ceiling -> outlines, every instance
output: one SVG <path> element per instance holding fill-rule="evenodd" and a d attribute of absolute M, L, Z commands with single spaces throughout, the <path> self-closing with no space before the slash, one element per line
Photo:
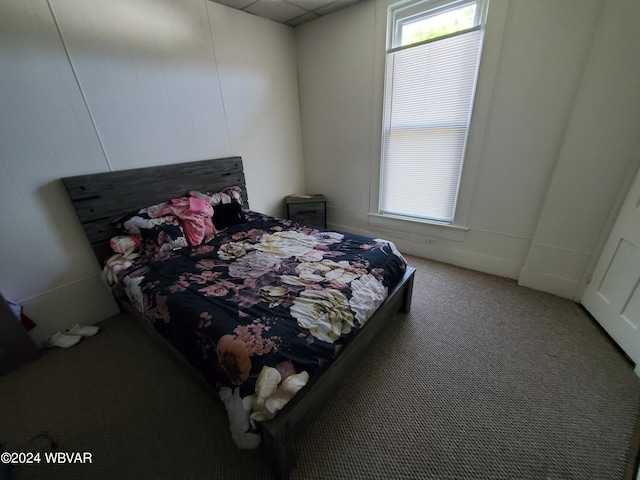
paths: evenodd
<path fill-rule="evenodd" d="M 320 17 L 355 4 L 363 0 L 214 0 L 215 2 L 265 18 L 294 27 L 316 19 Z"/>

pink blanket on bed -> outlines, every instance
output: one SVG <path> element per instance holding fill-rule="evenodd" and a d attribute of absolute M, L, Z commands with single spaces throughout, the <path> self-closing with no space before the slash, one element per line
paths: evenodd
<path fill-rule="evenodd" d="M 213 208 L 209 203 L 199 198 L 189 197 L 175 198 L 163 208 L 160 213 L 162 215 L 174 215 L 183 220 L 183 228 L 188 242 L 192 245 L 197 245 L 201 244 L 205 236 L 212 235 L 215 231 L 211 218 L 213 215 Z"/>

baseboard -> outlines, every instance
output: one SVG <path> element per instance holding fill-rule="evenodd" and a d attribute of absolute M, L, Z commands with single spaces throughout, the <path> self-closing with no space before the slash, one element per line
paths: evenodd
<path fill-rule="evenodd" d="M 570 279 L 541 272 L 526 268 L 523 268 L 518 280 L 518 284 L 522 286 L 549 293 L 565 298 L 573 300 L 577 300 L 578 294 L 581 288 L 580 282 Z"/>

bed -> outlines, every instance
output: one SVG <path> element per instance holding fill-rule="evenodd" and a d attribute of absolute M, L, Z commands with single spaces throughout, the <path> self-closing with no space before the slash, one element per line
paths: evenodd
<path fill-rule="evenodd" d="M 312 228 L 249 210 L 241 157 L 217 159 L 62 178 L 87 237 L 101 266 L 109 259 L 116 259 L 105 267 L 115 297 L 122 310 L 141 321 L 146 328 L 189 364 L 213 388 L 228 410 L 232 437 L 241 448 L 250 448 L 261 442 L 274 477 L 286 480 L 295 464 L 295 440 L 325 400 L 343 382 L 376 335 L 389 323 L 397 312 L 409 313 L 415 269 L 409 267 L 391 242 L 346 233 Z M 135 230 L 151 222 L 153 235 Z"/>

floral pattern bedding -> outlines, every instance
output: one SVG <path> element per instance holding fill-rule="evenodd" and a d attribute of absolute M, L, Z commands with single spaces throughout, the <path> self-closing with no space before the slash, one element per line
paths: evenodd
<path fill-rule="evenodd" d="M 315 229 L 256 213 L 247 211 L 247 222 L 227 228 L 199 246 L 179 249 L 160 259 L 137 257 L 130 268 L 120 272 L 112 288 L 117 297 L 128 300 L 156 330 L 172 344 L 219 392 L 228 410 L 232 436 L 241 448 L 253 448 L 260 442 L 256 422 L 272 418 L 306 383 L 308 379 L 338 355 L 340 351 L 366 322 L 388 295 L 389 289 L 402 278 L 407 264 L 391 242 L 356 235 Z"/>

